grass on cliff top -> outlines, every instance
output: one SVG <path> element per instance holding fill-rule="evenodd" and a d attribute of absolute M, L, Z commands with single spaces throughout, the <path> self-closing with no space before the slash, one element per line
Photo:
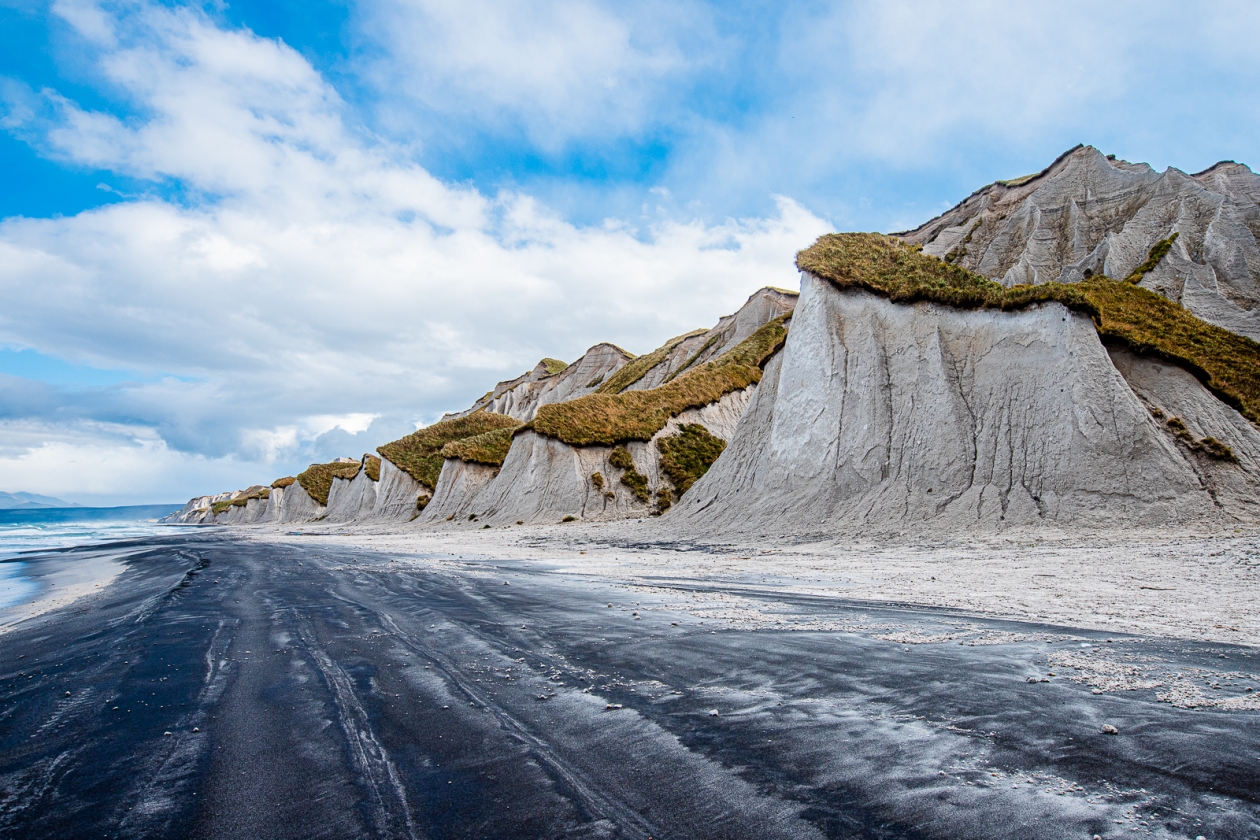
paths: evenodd
<path fill-rule="evenodd" d="M 435 490 L 444 460 L 441 450 L 450 442 L 478 436 L 498 429 L 515 428 L 520 425 L 519 421 L 507 416 L 485 411 L 479 411 L 468 416 L 444 420 L 419 430 L 401 439 L 378 447 L 377 452 L 431 491 Z"/>
<path fill-rule="evenodd" d="M 363 462 L 364 469 L 371 481 L 379 482 L 380 478 L 381 463 L 380 458 L 370 454 L 365 454 Z"/>
<path fill-rule="evenodd" d="M 733 349 L 660 387 L 612 394 L 599 392 L 570 401 L 541 407 L 533 421 L 524 427 L 574 446 L 609 445 L 630 440 L 647 441 L 673 417 L 690 408 L 699 408 L 719 400 L 725 395 L 759 382 L 762 375 L 761 365 L 782 346 L 787 336 L 786 315 L 770 321 Z"/>
<path fill-rule="evenodd" d="M 797 255 L 797 267 L 842 288 L 863 288 L 898 302 L 929 301 L 964 308 L 1021 309 L 1041 302 L 1057 302 L 1091 316 L 1101 337 L 1176 363 L 1192 371 L 1212 393 L 1239 410 L 1251 422 L 1260 426 L 1260 344 L 1198 319 L 1180 305 L 1132 283 L 1099 276 L 1074 284 L 1049 283 L 1036 286 L 1019 285 L 1009 288 L 957 266 L 950 265 L 896 239 L 878 234 L 828 234 Z M 1151 258 L 1168 253 L 1162 242 L 1152 249 Z"/>
<path fill-rule="evenodd" d="M 708 332 L 702 328 L 670 339 L 664 345 L 645 355 L 636 357 L 606 380 L 598 389 L 598 394 L 618 394 L 641 379 L 654 367 L 662 362 L 676 346 L 687 339 Z"/>
<path fill-rule="evenodd" d="M 455 458 L 468 462 L 478 463 L 497 467 L 501 467 L 510 449 L 514 431 L 520 424 L 496 429 L 471 437 L 455 440 L 445 444 L 440 451 L 442 458 Z"/>
<path fill-rule="evenodd" d="M 245 493 L 234 499 L 216 502 L 212 504 L 212 514 L 216 516 L 226 511 L 232 507 L 244 507 L 252 499 L 267 499 L 270 494 L 270 488 L 258 486 L 247 489 Z"/>
<path fill-rule="evenodd" d="M 275 489 L 284 488 L 296 483 L 296 477 L 289 476 L 287 477 L 283 477 L 276 480 L 271 484 L 271 488 Z"/>
<path fill-rule="evenodd" d="M 552 358 L 543 358 L 540 362 L 544 367 L 548 376 L 555 375 L 567 369 L 568 364 L 560 360 Z"/>
<path fill-rule="evenodd" d="M 356 461 L 345 462 L 337 461 L 324 464 L 312 464 L 303 472 L 296 477 L 297 483 L 316 501 L 322 506 L 327 506 L 333 478 L 353 479 L 358 473 L 362 466 L 360 462 Z"/>

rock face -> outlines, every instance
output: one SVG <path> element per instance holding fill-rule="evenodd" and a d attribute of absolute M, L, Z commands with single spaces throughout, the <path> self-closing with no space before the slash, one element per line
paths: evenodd
<path fill-rule="evenodd" d="M 397 467 L 386 458 L 382 457 L 380 477 L 376 490 L 376 496 L 372 511 L 372 518 L 407 521 L 415 517 L 418 511 L 417 502 L 422 497 L 427 499 L 431 495 L 425 486 Z"/>
<path fill-rule="evenodd" d="M 927 303 L 899 304 L 862 290 L 842 290 L 807 274 L 785 348 L 770 364 L 726 451 L 670 515 L 674 526 L 690 531 L 780 533 L 962 532 L 1046 524 L 1066 527 L 1183 524 L 1205 521 L 1255 521 L 1260 434 L 1181 369 L 1117 351 L 1115 362 L 1088 318 L 1053 303 L 1022 311 L 962 310 Z M 1238 463 L 1213 458 L 1198 442 L 1209 435 L 1233 448 Z M 1183 419 L 1189 441 L 1164 421 L 1173 416 Z"/>
<path fill-rule="evenodd" d="M 378 482 L 372 480 L 365 469 L 361 469 L 352 480 L 334 478 L 331 485 L 325 519 L 331 522 L 348 522 L 371 517 L 376 503 Z"/>
<path fill-rule="evenodd" d="M 647 516 L 659 507 L 658 492 L 664 489 L 672 493 L 671 485 L 662 477 L 657 439 L 677 434 L 681 424 L 702 424 L 712 435 L 729 440 L 756 386 L 730 394 L 704 408 L 687 410 L 672 419 L 649 442 L 631 441 L 624 445 L 632 457 L 635 470 L 646 479 L 647 498 L 638 498 L 631 487 L 620 481 L 627 471 L 610 463 L 613 446 L 574 447 L 528 430 L 517 436 L 501 469 L 447 459 L 432 502 L 427 506 L 418 521 L 428 523 L 451 519 L 467 522 L 470 515 L 485 524 L 510 524 L 514 522 L 559 522 L 567 515 L 584 520 L 606 520 Z"/>
<path fill-rule="evenodd" d="M 558 373 L 550 374 L 545 362 L 540 362 L 533 370 L 516 379 L 500 383 L 488 394 L 466 411 L 447 415 L 443 419 L 464 416 L 483 409 L 524 421 L 532 419 L 540 406 L 570 400 L 593 392 L 606 378 L 629 362 L 632 357 L 622 349 L 610 344 L 602 343 L 591 348 L 579 359 Z"/>
<path fill-rule="evenodd" d="M 1171 167 L 1160 174 L 1148 166 L 1108 158 L 1092 147 L 1084 146 L 1068 151 L 1043 172 L 1029 178 L 995 183 L 974 193 L 955 207 L 917 229 L 897 235 L 928 252 L 1010 286 L 1021 283 L 1073 282 L 1098 273 L 1122 280 L 1145 260 L 1154 244 L 1178 233 L 1170 252 L 1140 284 L 1178 302 L 1201 319 L 1260 341 L 1260 178 L 1244 165 L 1226 161 L 1191 176 Z"/>

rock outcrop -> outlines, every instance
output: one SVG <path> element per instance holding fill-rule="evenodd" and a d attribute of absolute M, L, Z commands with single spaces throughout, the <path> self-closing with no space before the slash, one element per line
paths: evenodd
<path fill-rule="evenodd" d="M 1134 164 L 1108 157 L 1091 147 L 1081 146 L 1067 152 L 1041 173 L 1012 181 L 1000 181 L 978 190 L 954 208 L 916 229 L 897 235 L 935 255 L 1007 285 L 1074 281 L 1100 274 L 1119 279 L 1129 277 L 1157 243 L 1177 235 L 1167 256 L 1140 280 L 1141 285 L 1180 303 L 1199 318 L 1260 341 L 1260 178 L 1244 165 L 1225 161 L 1192 176 L 1171 167 L 1160 174 L 1145 164 Z"/>
<path fill-rule="evenodd" d="M 523 421 L 531 420 L 542 405 L 567 401 L 593 392 L 610 376 L 629 362 L 634 357 L 612 344 L 602 343 L 589 348 L 581 358 L 558 371 L 554 371 L 556 360 L 542 360 L 529 372 L 515 379 L 500 383 L 490 392 L 465 411 L 446 415 L 443 419 L 466 416 L 478 411 L 487 411 L 508 416 Z"/>
<path fill-rule="evenodd" d="M 1256 521 L 1260 438 L 1254 427 L 1181 368 L 1104 346 L 1090 317 L 1053 302 L 1018 311 L 966 310 L 925 302 L 903 304 L 861 289 L 843 289 L 804 273 L 801 298 L 784 351 L 771 364 L 726 451 L 670 516 L 675 527 L 710 533 L 871 534 L 908 531 L 960 533 L 1036 525 L 1078 528 Z M 1229 448 L 1212 451 L 1206 437 Z"/>
<path fill-rule="evenodd" d="M 620 446 L 573 446 L 530 430 L 517 435 L 501 469 L 448 459 L 432 501 L 418 520 L 426 524 L 444 520 L 477 521 L 487 524 L 558 522 L 568 516 L 584 520 L 604 520 L 641 517 L 660 512 L 672 503 L 675 490 L 662 473 L 659 440 L 676 435 L 683 424 L 698 424 L 723 441 L 730 438 L 756 386 L 723 396 L 718 402 L 682 412 L 671 420 L 648 441 L 628 441 Z M 632 467 L 615 465 L 613 452 L 619 448 L 629 453 Z M 623 481 L 631 469 L 643 478 L 640 485 Z"/>
<path fill-rule="evenodd" d="M 421 524 L 457 520 L 496 523 L 562 521 L 565 517 L 599 520 L 640 517 L 668 510 L 678 492 L 661 473 L 659 441 L 678 434 L 683 425 L 696 424 L 723 441 L 729 439 L 756 385 L 724 394 L 712 402 L 677 412 L 646 440 L 627 439 L 603 444 L 577 444 L 527 428 L 515 435 L 501 466 L 447 458 L 431 500 L 418 519 Z M 711 330 L 699 330 L 671 340 L 661 348 L 618 368 L 615 375 L 581 396 L 598 393 L 606 396 L 657 389 L 732 352 L 769 323 L 787 316 L 795 306 L 797 294 L 767 287 L 753 294 L 736 313 L 722 318 Z M 610 462 L 616 447 L 627 451 L 634 465 L 628 470 Z M 632 471 L 629 484 L 622 479 Z"/>

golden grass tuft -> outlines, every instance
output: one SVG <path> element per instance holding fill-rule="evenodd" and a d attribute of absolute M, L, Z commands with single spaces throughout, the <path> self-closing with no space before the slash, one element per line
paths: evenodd
<path fill-rule="evenodd" d="M 1193 372 L 1213 394 L 1240 411 L 1251 422 L 1260 426 L 1260 344 L 1198 319 L 1180 305 L 1137 285 L 1099 276 L 1074 284 L 1049 283 L 1036 286 L 1020 285 L 1008 288 L 960 267 L 926 255 L 896 239 L 878 234 L 828 234 L 797 255 L 797 267 L 842 288 L 863 288 L 899 302 L 927 301 L 964 308 L 1018 309 L 1053 301 L 1092 316 L 1100 337 L 1178 364 Z"/>
<path fill-rule="evenodd" d="M 570 401 L 541 407 L 533 421 L 524 427 L 574 446 L 609 445 L 631 440 L 649 441 L 673 417 L 690 408 L 699 408 L 717 401 L 727 394 L 746 388 L 760 381 L 762 373 L 761 366 L 787 339 L 786 315 L 768 322 L 747 339 L 726 353 L 655 389 L 628 391 L 616 394 L 598 392 Z"/>
<path fill-rule="evenodd" d="M 271 485 L 271 488 L 275 489 L 284 488 L 290 486 L 296 482 L 296 478 L 291 476 L 276 479 Z"/>
<path fill-rule="evenodd" d="M 455 440 L 445 444 L 439 453 L 443 459 L 453 458 L 497 467 L 501 467 L 510 449 L 515 429 L 522 424 L 518 423 L 512 426 L 507 426 L 471 437 Z"/>
<path fill-rule="evenodd" d="M 379 457 L 369 454 L 365 454 L 363 461 L 364 468 L 370 480 L 378 483 L 380 479 L 381 462 Z"/>
<path fill-rule="evenodd" d="M 435 489 L 444 460 L 441 451 L 447 443 L 477 436 L 500 429 L 519 427 L 519 421 L 507 416 L 485 411 L 479 411 L 467 416 L 445 420 L 419 430 L 401 439 L 378 447 L 377 452 L 431 491 Z"/>
<path fill-rule="evenodd" d="M 657 446 L 661 456 L 661 468 L 681 497 L 705 473 L 721 454 L 727 445 L 726 441 L 711 434 L 702 424 L 682 424 L 678 434 L 658 439 Z"/>
<path fill-rule="evenodd" d="M 333 478 L 353 479 L 363 466 L 357 461 L 344 462 L 338 461 L 329 463 L 323 464 L 313 464 L 297 476 L 297 483 L 316 501 L 322 506 L 327 506 Z"/>
<path fill-rule="evenodd" d="M 552 358 L 543 358 L 540 362 L 544 367 L 548 376 L 552 376 L 564 371 L 568 367 L 568 363 Z"/>

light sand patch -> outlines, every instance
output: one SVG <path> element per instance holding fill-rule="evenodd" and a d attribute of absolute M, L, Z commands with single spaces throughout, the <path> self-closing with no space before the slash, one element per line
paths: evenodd
<path fill-rule="evenodd" d="M 400 529 L 396 526 L 305 527 L 308 536 L 296 537 L 266 529 L 239 529 L 240 537 L 301 545 L 313 542 L 354 548 L 368 556 L 377 553 L 411 555 L 412 562 L 436 563 L 486 559 L 526 561 L 553 569 L 645 587 L 676 588 L 705 582 L 769 593 L 832 597 L 886 604 L 943 607 L 977 615 L 1108 632 L 1258 646 L 1260 637 L 1260 538 L 1253 532 L 1208 537 L 1160 531 L 1073 535 L 1041 534 L 942 541 L 938 543 L 868 544 L 845 541 L 791 545 L 656 543 L 651 522 L 610 524 L 438 530 Z M 783 617 L 728 598 L 702 606 L 709 618 L 777 626 Z M 450 560 L 420 558 L 416 555 L 446 555 Z M 992 636 L 991 643 L 1017 640 Z M 964 643 L 984 643 L 980 638 L 965 638 Z M 903 636 L 904 642 L 926 641 Z"/>

